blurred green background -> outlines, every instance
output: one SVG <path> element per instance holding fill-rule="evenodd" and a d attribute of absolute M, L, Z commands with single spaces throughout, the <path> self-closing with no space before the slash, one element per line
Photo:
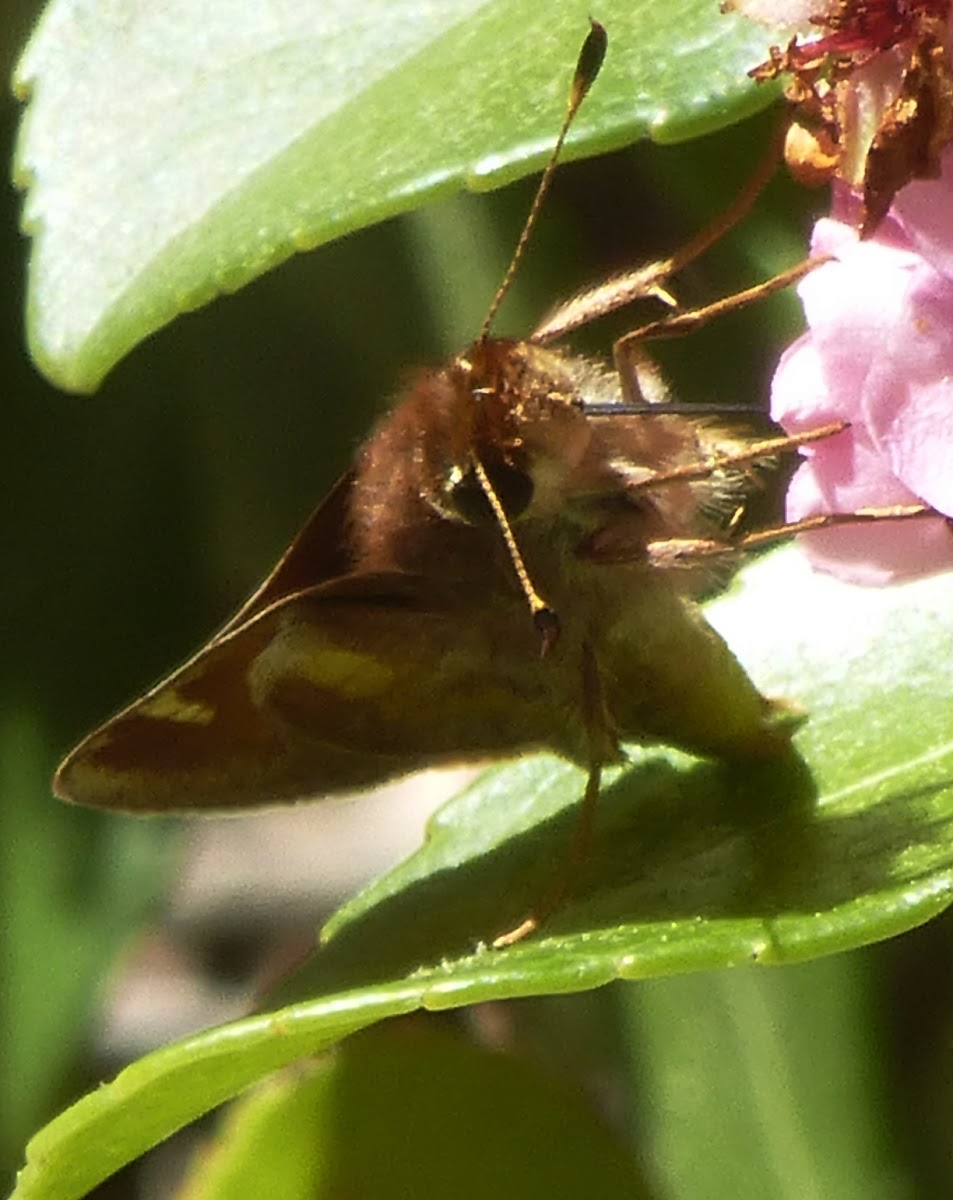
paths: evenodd
<path fill-rule="evenodd" d="M 176 825 L 69 809 L 51 798 L 48 782 L 59 755 L 89 727 L 177 662 L 223 619 L 272 563 L 398 387 L 402 369 L 438 359 L 473 335 L 504 268 L 533 191 L 528 181 L 494 195 L 454 199 L 298 258 L 241 292 L 175 322 L 133 353 L 93 399 L 58 394 L 34 372 L 22 343 L 26 242 L 17 234 L 18 199 L 7 182 L 0 215 L 0 395 L 4 404 L 0 757 L 0 1182 L 12 1178 L 29 1133 L 103 1075 L 92 1034 L 98 996 L 113 963 L 138 927 L 161 916 L 163 888 L 174 873 Z M 818 964 L 620 987 L 598 997 L 517 1003 L 514 1021 L 526 1052 L 582 1081 L 600 1063 L 612 1077 L 610 1117 L 619 1139 L 652 1168 L 658 1196 L 820 1196 L 947 1197 L 953 1194 L 953 984 L 949 917 L 893 943 Z M 668 251 L 727 200 L 768 128 L 763 120 L 677 149 L 644 147 L 563 169 L 500 331 L 525 332 L 553 300 L 615 268 Z M 687 396 L 760 403 L 783 332 L 797 323 L 794 305 L 783 302 L 709 330 L 687 347 L 665 348 Z M 705 300 L 797 259 L 809 224 L 805 198 L 778 182 L 761 216 L 684 280 L 678 295 L 688 303 Z M 39 6 L 8 0 L 0 32 L 0 63 L 7 78 Z M 9 162 L 18 113 L 10 95 L 0 101 L 3 158 Z M 622 319 L 581 335 L 578 345 L 604 351 Z M 133 1195 L 129 1178 L 113 1182 L 110 1195 Z"/>

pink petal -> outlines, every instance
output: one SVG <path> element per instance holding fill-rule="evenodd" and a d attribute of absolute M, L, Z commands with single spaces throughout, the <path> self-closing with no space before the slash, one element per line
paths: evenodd
<path fill-rule="evenodd" d="M 827 388 L 822 361 L 811 334 L 805 334 L 783 352 L 772 382 L 770 412 L 772 419 L 790 433 L 801 433 L 845 418 L 843 408 Z"/>
<path fill-rule="evenodd" d="M 890 470 L 885 458 L 870 443 L 862 429 L 851 429 L 804 449 L 805 461 L 788 491 L 787 504 L 788 520 L 796 520 L 821 513 L 849 513 L 860 509 L 915 505 L 920 501 Z"/>
<path fill-rule="evenodd" d="M 924 517 L 905 521 L 885 521 L 818 531 L 800 535 L 799 544 L 815 569 L 831 574 L 847 582 L 867 586 L 880 586 L 929 573 L 953 568 L 953 531 L 943 518 Z M 820 478 L 815 472 L 815 463 L 812 459 L 799 469 L 790 485 L 787 500 L 788 520 L 799 520 L 806 516 L 834 511 L 828 499 L 828 481 L 823 471 Z M 913 503 L 913 498 L 897 493 L 893 503 Z M 848 511 L 866 505 L 854 504 L 840 511 Z"/>
<path fill-rule="evenodd" d="M 803 432 L 839 419 L 851 422 L 848 431 L 804 448 L 805 461 L 792 482 L 788 497 L 788 519 L 920 503 L 922 498 L 947 513 L 953 497 L 953 304 L 953 288 L 925 263 L 894 227 L 885 243 L 878 238 L 861 243 L 846 225 L 831 220 L 818 222 L 812 250 L 839 256 L 813 273 L 799 286 L 811 329 L 782 355 L 772 386 L 772 416 L 790 432 Z M 953 533 L 944 520 L 925 518 L 837 528 L 805 535 L 802 540 L 814 565 L 854 582 L 876 585 L 953 566 Z"/>
<path fill-rule="evenodd" d="M 879 369 L 868 376 L 863 399 L 863 417 L 872 439 L 885 456 L 895 474 L 922 499 L 945 514 L 953 515 L 953 294 L 953 285 L 924 262 L 911 278 L 902 313 L 880 355 Z"/>
<path fill-rule="evenodd" d="M 920 180 L 909 183 L 895 197 L 891 211 L 911 241 L 936 270 L 948 279 L 953 280 L 953 145 L 949 145 L 942 154 L 942 172 L 939 180 Z"/>

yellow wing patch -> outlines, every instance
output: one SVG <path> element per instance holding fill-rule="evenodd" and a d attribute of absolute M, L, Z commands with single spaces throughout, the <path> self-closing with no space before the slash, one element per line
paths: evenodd
<path fill-rule="evenodd" d="M 214 721 L 217 711 L 216 705 L 183 697 L 176 688 L 169 686 L 144 699 L 138 706 L 140 713 L 157 720 L 165 720 L 183 724 L 208 726 Z"/>

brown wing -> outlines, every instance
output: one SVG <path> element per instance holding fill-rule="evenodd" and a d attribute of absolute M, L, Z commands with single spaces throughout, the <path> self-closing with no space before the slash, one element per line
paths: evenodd
<path fill-rule="evenodd" d="M 513 635 L 504 622 L 469 620 L 446 598 L 431 595 L 420 581 L 398 574 L 346 577 L 279 601 L 216 637 L 185 666 L 88 737 L 62 764 L 54 785 L 62 798 L 101 807 L 146 811 L 249 807 L 369 786 L 424 766 L 551 744 L 554 726 L 561 724 L 550 688 L 559 678 L 540 669 L 532 629 L 526 628 L 527 654 L 513 654 Z M 287 557 L 273 579 L 294 574 Z"/>
<path fill-rule="evenodd" d="M 347 513 L 355 475 L 352 469 L 344 474 L 314 510 L 272 571 L 251 596 L 215 636 L 216 640 L 246 623 L 255 615 L 280 600 L 330 580 L 346 576 L 353 566 L 347 548 Z"/>

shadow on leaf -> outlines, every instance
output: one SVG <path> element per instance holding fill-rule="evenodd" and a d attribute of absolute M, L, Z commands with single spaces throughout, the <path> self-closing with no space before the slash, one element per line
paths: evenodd
<path fill-rule="evenodd" d="M 500 955 L 523 954 L 528 964 L 555 952 L 591 951 L 594 939 L 611 935 L 614 947 L 624 949 L 625 938 L 682 922 L 704 926 L 789 917 L 819 918 L 860 897 L 871 897 L 953 866 L 953 776 L 916 787 L 905 773 L 851 799 L 819 798 L 808 766 L 794 753 L 784 761 L 743 766 L 696 762 L 685 767 L 647 756 L 603 787 L 593 848 L 564 904 L 536 936 L 504 952 L 485 951 L 485 945 L 500 931 L 512 927 L 544 896 L 563 867 L 579 809 L 572 802 L 535 826 L 501 841 L 488 852 L 446 867 L 466 829 L 439 826 L 423 849 L 383 880 L 394 889 L 362 909 L 360 899 L 335 922 L 334 935 L 292 981 L 293 996 L 346 989 L 396 978 L 422 966 L 451 965 L 483 946 L 489 972 Z"/>

